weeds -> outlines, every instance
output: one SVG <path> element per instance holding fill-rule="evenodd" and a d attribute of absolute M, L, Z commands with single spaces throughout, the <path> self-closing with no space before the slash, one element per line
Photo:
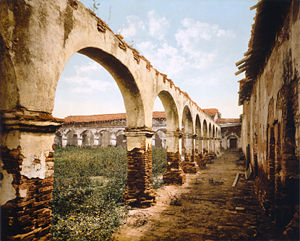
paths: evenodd
<path fill-rule="evenodd" d="M 92 240 L 110 240 L 112 234 L 125 216 L 128 210 L 121 200 L 126 187 L 127 166 L 126 149 L 123 147 L 89 148 L 66 147 L 68 148 L 59 148 L 55 150 L 55 166 L 53 199 L 52 203 L 53 217 L 53 240 L 79 240 L 83 241 Z M 152 186 L 157 187 L 162 185 L 160 178 L 165 169 L 166 163 L 166 151 L 163 149 L 153 148 L 153 180 L 155 180 Z"/>

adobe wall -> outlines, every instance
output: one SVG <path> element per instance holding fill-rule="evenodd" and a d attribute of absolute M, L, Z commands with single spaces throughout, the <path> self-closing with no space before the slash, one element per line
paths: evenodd
<path fill-rule="evenodd" d="M 225 125 L 221 125 L 221 132 L 222 136 L 221 143 L 221 148 L 225 150 L 231 148 L 238 149 L 242 148 L 241 135 L 241 125 L 239 122 L 238 124 L 234 124 L 230 125 L 231 124 Z M 231 144 L 231 140 L 236 140 L 236 147 L 232 147 Z"/>
<path fill-rule="evenodd" d="M 246 158 L 251 164 L 255 178 L 255 191 L 262 206 L 269 215 L 273 216 L 277 223 L 281 226 L 292 226 L 297 218 L 299 211 L 299 171 L 300 149 L 300 114 L 299 110 L 300 96 L 300 18 L 299 3 L 292 1 L 289 11 L 282 28 L 276 37 L 275 43 L 264 67 L 254 83 L 250 99 L 244 101 L 243 105 L 242 126 L 242 148 Z M 293 229 L 287 227 L 286 232 Z"/>
<path fill-rule="evenodd" d="M 1 0 L 0 5 L 0 78 L 1 140 L 0 177 L 1 191 L 0 195 L 1 215 L 1 240 L 46 240 L 51 238 L 51 210 L 49 205 L 52 195 L 53 183 L 53 145 L 56 129 L 60 126 L 62 121 L 52 117 L 56 87 L 60 76 L 69 58 L 76 53 L 85 55 L 104 67 L 112 75 L 121 91 L 126 111 L 127 126 L 125 132 L 127 139 L 128 179 L 126 192 L 124 196 L 126 202 L 137 207 L 146 207 L 155 203 L 155 194 L 151 185 L 152 169 L 152 137 L 154 133 L 152 129 L 152 114 L 155 101 L 159 96 L 165 108 L 167 124 L 167 149 L 170 159 L 167 164 L 178 167 L 168 169 L 179 184 L 184 180 L 177 153 L 181 153 L 181 126 L 184 109 L 190 112 L 190 128 L 192 151 L 194 147 L 196 129 L 195 122 L 196 116 L 200 119 L 201 127 L 204 122 L 215 130 L 220 130 L 219 125 L 201 110 L 199 106 L 184 92 L 174 85 L 173 81 L 155 69 L 147 59 L 126 43 L 120 35 L 114 33 L 102 20 L 76 0 L 61 0 L 43 1 L 37 0 L 21 1 Z M 218 150 L 214 147 L 216 136 L 204 134 L 210 144 L 209 151 Z"/>

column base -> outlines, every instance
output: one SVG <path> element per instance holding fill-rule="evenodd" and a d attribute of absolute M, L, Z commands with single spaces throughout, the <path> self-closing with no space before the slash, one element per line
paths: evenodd
<path fill-rule="evenodd" d="M 198 169 L 195 162 L 189 161 L 183 161 L 181 165 L 184 172 L 185 173 L 197 173 Z"/>
<path fill-rule="evenodd" d="M 167 170 L 163 175 L 163 180 L 166 185 L 180 185 L 184 184 L 186 179 L 185 176 L 184 172 L 180 169 L 175 169 L 177 170 Z"/>
<path fill-rule="evenodd" d="M 139 193 L 138 192 L 137 190 L 128 190 L 128 187 L 127 189 L 123 195 L 123 199 L 126 204 L 132 207 L 143 208 L 148 208 L 146 207 L 154 206 L 156 203 L 156 195 L 154 190 L 153 189 L 149 189 Z"/>
<path fill-rule="evenodd" d="M 205 156 L 200 155 L 196 158 L 196 162 L 200 170 L 202 170 L 206 168 L 206 164 L 207 160 L 206 160 Z"/>

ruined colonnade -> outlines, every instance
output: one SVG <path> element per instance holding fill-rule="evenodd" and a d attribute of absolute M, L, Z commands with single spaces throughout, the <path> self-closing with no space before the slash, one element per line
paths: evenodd
<path fill-rule="evenodd" d="M 180 184 L 184 182 L 184 174 L 181 168 L 181 153 L 184 153 L 184 162 L 186 167 L 193 172 L 195 168 L 195 153 L 200 153 L 204 149 L 217 153 L 219 149 L 220 127 L 193 102 L 187 94 L 174 85 L 172 81 L 152 67 L 148 60 L 124 42 L 121 36 L 114 34 L 102 20 L 76 0 L 30 1 L 11 1 L 5 0 L 0 2 L 0 60 L 1 96 L 0 105 L 2 116 L 2 126 L 1 147 L 2 157 L 0 161 L 1 171 L 1 192 L 0 199 L 2 215 L 2 239 L 21 239 L 42 240 L 51 239 L 51 211 L 49 204 L 52 197 L 54 168 L 53 149 L 54 134 L 61 124 L 61 120 L 52 117 L 56 86 L 60 76 L 69 58 L 75 53 L 86 55 L 104 67 L 113 77 L 117 83 L 122 94 L 126 110 L 127 127 L 125 133 L 127 140 L 128 178 L 127 188 L 124 198 L 129 205 L 140 207 L 146 207 L 155 204 L 155 193 L 151 185 L 152 148 L 152 114 L 154 102 L 158 96 L 162 102 L 166 113 L 167 125 L 166 139 L 167 151 L 167 171 L 164 176 L 165 183 Z"/>

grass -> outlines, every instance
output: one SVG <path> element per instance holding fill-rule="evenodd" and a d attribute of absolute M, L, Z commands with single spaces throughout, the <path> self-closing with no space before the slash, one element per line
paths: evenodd
<path fill-rule="evenodd" d="M 53 199 L 52 203 L 53 217 L 53 240 L 110 240 L 112 234 L 125 216 L 128 209 L 122 202 L 122 195 L 126 188 L 127 163 L 126 156 L 126 149 L 121 147 L 93 148 L 87 148 L 68 147 L 55 149 L 55 166 Z M 163 149 L 153 148 L 153 186 L 157 188 L 162 185 L 162 181 L 161 177 L 166 165 L 166 151 Z"/>

